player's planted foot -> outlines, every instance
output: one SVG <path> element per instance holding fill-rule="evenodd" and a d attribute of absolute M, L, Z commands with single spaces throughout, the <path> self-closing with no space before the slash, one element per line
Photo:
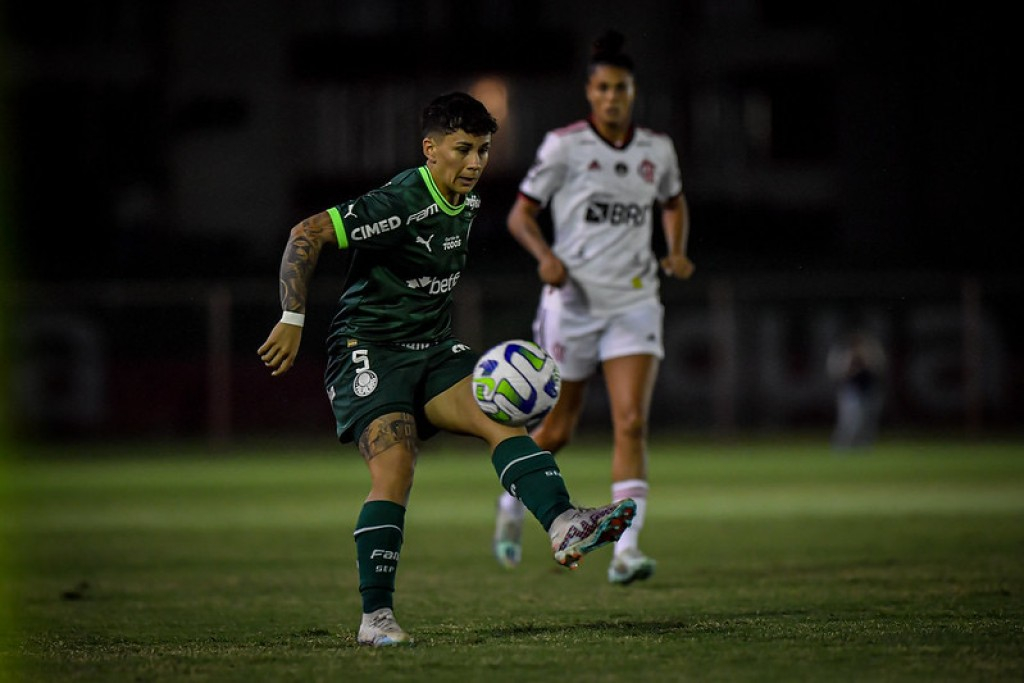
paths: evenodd
<path fill-rule="evenodd" d="M 496 559 L 503 566 L 512 570 L 520 564 L 522 556 L 521 538 L 525 509 L 519 501 L 514 499 L 505 500 L 503 496 L 498 499 L 495 530 L 493 540 L 493 551 Z"/>
<path fill-rule="evenodd" d="M 381 608 L 371 613 L 362 615 L 362 619 L 357 638 L 359 644 L 377 647 L 400 645 L 413 645 L 413 640 L 402 629 L 397 622 L 391 608 Z"/>
<path fill-rule="evenodd" d="M 549 530 L 555 562 L 572 569 L 576 568 L 582 556 L 606 544 L 615 542 L 629 526 L 636 511 L 636 503 L 628 498 L 599 508 L 571 508 L 557 517 L 552 524 Z"/>
<path fill-rule="evenodd" d="M 637 549 L 629 549 L 615 555 L 612 560 L 608 570 L 608 581 L 614 584 L 627 585 L 635 581 L 649 579 L 653 574 L 657 563 Z"/>

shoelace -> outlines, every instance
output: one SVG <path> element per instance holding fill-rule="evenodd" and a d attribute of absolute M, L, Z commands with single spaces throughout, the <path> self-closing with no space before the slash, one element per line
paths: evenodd
<path fill-rule="evenodd" d="M 371 619 L 371 626 L 374 628 L 387 631 L 401 631 L 392 613 L 381 613 Z"/>

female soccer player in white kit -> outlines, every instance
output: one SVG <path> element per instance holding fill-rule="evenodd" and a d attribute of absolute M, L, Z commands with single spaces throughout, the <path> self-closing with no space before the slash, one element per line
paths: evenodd
<path fill-rule="evenodd" d="M 635 126 L 631 118 L 635 96 L 633 60 L 621 51 L 625 37 L 611 30 L 595 41 L 586 84 L 586 96 L 592 110 L 589 117 L 546 134 L 506 221 L 513 237 L 536 258 L 543 290 L 534 325 L 534 337 L 559 363 L 562 379 L 560 400 L 532 434 L 538 444 L 554 453 L 570 441 L 581 414 L 587 382 L 601 366 L 608 392 L 613 426 L 612 499 L 634 498 L 638 507 L 632 526 L 617 542 L 607 577 L 611 583 L 626 584 L 651 577 L 656 563 L 639 550 L 638 537 L 644 523 L 649 486 L 646 453 L 649 407 L 663 350 L 663 309 L 659 293 L 659 267 L 668 276 L 686 279 L 695 269 L 686 254 L 689 219 L 675 147 L 668 136 Z M 506 492 L 499 501 L 494 543 L 495 556 L 502 565 L 514 568 L 520 561 L 523 506 Z M 651 249 L 654 204 L 660 206 L 667 253 L 659 262 Z M 536 219 L 544 208 L 550 208 L 554 231 L 552 245 L 547 242 Z"/>

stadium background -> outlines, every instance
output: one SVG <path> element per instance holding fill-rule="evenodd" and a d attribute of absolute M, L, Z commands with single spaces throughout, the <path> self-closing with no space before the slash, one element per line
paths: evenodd
<path fill-rule="evenodd" d="M 491 165 L 481 184 L 483 211 L 473 231 L 473 257 L 457 291 L 459 333 L 476 347 L 528 332 L 537 290 L 532 263 L 504 231 L 503 218 L 544 131 L 584 115 L 584 65 L 592 38 L 611 25 L 623 31 L 638 67 L 637 120 L 672 135 L 678 145 L 694 228 L 689 249 L 699 269 L 691 282 L 666 284 L 668 352 L 653 410 L 655 427 L 726 433 L 829 427 L 833 404 L 823 362 L 828 346 L 850 326 L 865 325 L 880 334 L 892 360 L 885 428 L 1019 433 L 1024 416 L 1024 289 L 1012 237 L 1021 225 L 1013 196 L 1021 138 L 1012 108 L 1012 44 L 999 17 L 976 8 L 945 12 L 924 3 L 820 3 L 793 1 L 482 2 L 164 1 L 140 3 L 105 0 L 53 8 L 37 3 L 6 3 L 2 21 L 9 208 L 7 310 L 9 396 L 16 436 L 30 438 L 211 438 L 290 433 L 330 438 L 331 416 L 321 388 L 323 337 L 345 268 L 340 254 L 322 260 L 300 365 L 284 379 L 269 379 L 254 353 L 278 315 L 276 271 L 287 231 L 297 220 L 385 181 L 395 170 L 420 163 L 416 120 L 423 103 L 444 90 L 467 89 L 484 99 L 501 120 Z M 607 414 L 596 386 L 584 426 L 601 429 Z"/>

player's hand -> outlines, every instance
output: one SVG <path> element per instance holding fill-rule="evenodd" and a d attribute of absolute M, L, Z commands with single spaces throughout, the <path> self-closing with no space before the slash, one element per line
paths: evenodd
<path fill-rule="evenodd" d="M 278 322 L 263 345 L 257 351 L 265 366 L 272 369 L 272 376 L 278 376 L 288 371 L 292 366 L 299 350 L 303 328 L 295 325 Z"/>
<path fill-rule="evenodd" d="M 681 254 L 670 254 L 660 260 L 660 264 L 664 273 L 669 276 L 680 279 L 688 279 L 694 272 L 695 266 L 689 258 Z"/>
<path fill-rule="evenodd" d="M 537 271 L 540 279 L 544 284 L 550 285 L 556 287 L 560 287 L 565 283 L 568 274 L 564 264 L 561 260 L 552 254 L 539 262 Z"/>

